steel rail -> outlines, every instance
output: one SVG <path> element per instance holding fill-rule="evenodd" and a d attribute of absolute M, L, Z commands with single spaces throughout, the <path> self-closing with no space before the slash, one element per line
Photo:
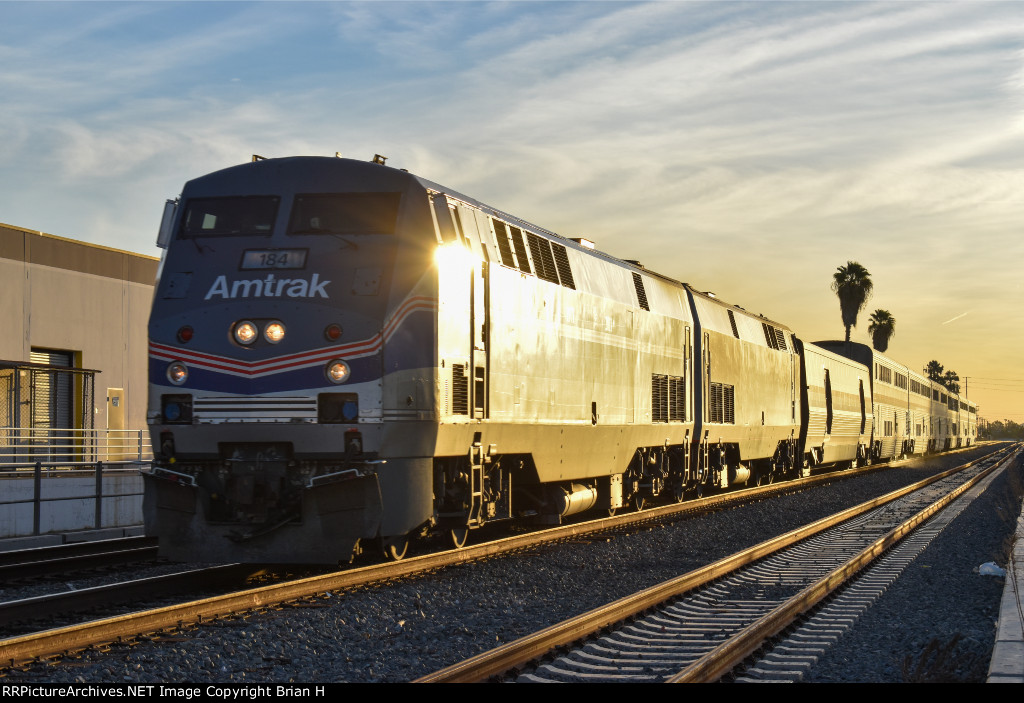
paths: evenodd
<path fill-rule="evenodd" d="M 117 551 L 105 551 L 96 553 L 11 564 L 0 566 L 0 582 L 10 582 L 10 581 L 98 568 L 120 564 L 155 560 L 158 556 L 158 548 L 154 545 L 121 549 Z"/>
<path fill-rule="evenodd" d="M 199 587 L 214 588 L 227 585 L 236 585 L 261 570 L 250 565 L 231 564 L 202 569 L 197 569 L 82 589 L 49 594 L 0 603 L 0 627 L 7 627 L 14 623 L 110 606 L 144 598 L 162 597 L 190 589 L 194 592 Z"/>
<path fill-rule="evenodd" d="M 511 537 L 467 548 L 416 557 L 389 564 L 370 566 L 300 579 L 172 606 L 168 606 L 0 640 L 0 669 L 21 666 L 40 659 L 57 657 L 101 644 L 133 639 L 150 633 L 182 628 L 215 619 L 273 607 L 284 603 L 306 599 L 325 592 L 349 589 L 374 582 L 396 579 L 558 541 L 664 518 L 683 513 L 720 507 L 735 501 L 762 497 L 778 491 L 792 491 L 855 474 L 848 471 L 775 484 L 765 487 L 655 508 L 641 512 L 554 528 L 526 535 Z M 925 481 L 937 480 L 956 470 L 951 470 Z"/>
<path fill-rule="evenodd" d="M 914 530 L 976 484 L 1003 465 L 1012 457 L 1005 457 L 1003 461 L 992 465 L 902 523 L 881 537 L 845 563 L 810 585 L 673 676 L 666 679 L 665 683 L 710 683 L 718 680 L 737 666 L 760 647 L 767 639 L 776 635 L 831 594 L 836 591 Z"/>
<path fill-rule="evenodd" d="M 15 564 L 23 564 L 41 562 L 81 556 L 94 555 L 132 549 L 157 546 L 157 540 L 153 537 L 136 536 L 109 539 L 77 542 L 66 544 L 24 549 L 20 549 L 0 552 L 0 568 Z"/>
<path fill-rule="evenodd" d="M 568 645 L 576 640 L 592 635 L 670 599 L 696 588 L 845 521 L 962 471 L 1008 449 L 999 449 L 962 465 L 842 511 L 753 546 L 718 561 L 543 629 L 533 634 L 508 643 L 417 679 L 415 683 L 463 683 L 483 681 L 518 668 L 556 648 Z"/>

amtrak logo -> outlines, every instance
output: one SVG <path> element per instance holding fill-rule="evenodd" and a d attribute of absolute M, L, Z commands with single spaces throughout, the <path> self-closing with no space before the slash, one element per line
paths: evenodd
<path fill-rule="evenodd" d="M 317 297 L 328 298 L 325 288 L 331 281 L 327 280 L 319 281 L 319 274 L 314 273 L 311 280 L 282 278 L 277 280 L 271 272 L 265 279 L 236 280 L 229 283 L 225 275 L 218 276 L 203 299 L 209 300 L 218 296 L 225 299 L 256 297 L 277 297 L 308 298 Z"/>

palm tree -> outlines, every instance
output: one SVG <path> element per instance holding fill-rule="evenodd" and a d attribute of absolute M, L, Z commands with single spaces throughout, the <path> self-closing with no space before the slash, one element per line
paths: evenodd
<path fill-rule="evenodd" d="M 877 351 L 884 353 L 887 349 L 890 338 L 894 335 L 895 329 L 895 318 L 886 310 L 878 309 L 871 314 L 868 332 L 872 336 L 873 346 Z"/>
<path fill-rule="evenodd" d="M 939 383 L 943 383 L 943 378 L 944 366 L 936 360 L 931 360 L 923 370 L 926 376 L 932 381 Z"/>
<path fill-rule="evenodd" d="M 873 284 L 870 278 L 870 274 L 863 266 L 856 262 L 848 261 L 847 266 L 839 266 L 833 276 L 832 290 L 836 293 L 840 301 L 842 321 L 846 330 L 846 342 L 850 341 L 851 328 L 856 326 L 857 315 L 864 306 L 872 291 Z"/>
<path fill-rule="evenodd" d="M 947 370 L 944 375 L 942 381 L 943 385 L 952 393 L 959 394 L 960 391 L 959 378 L 958 374 L 951 370 Z"/>

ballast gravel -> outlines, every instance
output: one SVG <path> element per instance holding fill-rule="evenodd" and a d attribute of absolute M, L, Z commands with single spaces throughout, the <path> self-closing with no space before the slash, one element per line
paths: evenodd
<path fill-rule="evenodd" d="M 406 682 L 610 601 L 681 574 L 803 524 L 962 463 L 968 455 L 964 453 L 915 461 L 853 480 L 837 480 L 821 487 L 636 532 L 590 538 L 451 568 L 402 581 L 341 594 L 330 594 L 311 604 L 209 625 L 159 641 L 113 647 L 107 653 L 91 652 L 59 664 L 7 672 L 7 682 L 160 683 L 255 683 Z M 955 657 L 989 661 L 1002 580 L 973 573 L 973 567 L 993 559 L 1013 524 L 996 517 L 999 491 L 1005 489 L 1001 480 L 956 520 L 874 607 L 826 656 L 810 681 L 901 681 L 903 657 L 918 657 L 933 638 L 947 644 L 956 632 L 963 636 L 955 645 Z"/>
<path fill-rule="evenodd" d="M 979 566 L 992 561 L 1005 568 L 1009 539 L 1021 510 L 1020 490 L 1024 482 L 1024 466 L 1019 456 L 1013 464 L 913 561 L 878 602 L 861 617 L 856 626 L 831 648 L 811 671 L 808 682 L 899 682 L 928 683 L 985 682 L 992 649 L 1004 578 L 979 574 Z"/>

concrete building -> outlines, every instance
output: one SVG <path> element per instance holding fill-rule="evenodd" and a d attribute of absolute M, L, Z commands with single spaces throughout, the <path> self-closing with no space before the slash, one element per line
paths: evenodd
<path fill-rule="evenodd" d="M 157 258 L 71 240 L 0 223 L 0 361 L 0 428 L 23 428 L 87 430 L 109 436 L 108 430 L 145 433 L 147 392 L 147 323 L 158 264 Z"/>

